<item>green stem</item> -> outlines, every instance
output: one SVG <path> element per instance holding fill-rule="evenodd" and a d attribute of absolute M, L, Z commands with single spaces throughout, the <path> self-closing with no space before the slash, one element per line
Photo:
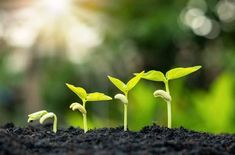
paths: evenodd
<path fill-rule="evenodd" d="M 128 105 L 126 104 L 124 104 L 124 131 L 127 131 L 127 113 Z"/>
<path fill-rule="evenodd" d="M 171 109 L 171 102 L 167 102 L 168 116 L 168 128 L 171 128 L 172 126 L 172 122 Z"/>
<path fill-rule="evenodd" d="M 167 102 L 167 106 L 168 120 L 168 128 L 171 128 L 172 126 L 172 119 L 171 106 L 171 102 Z M 165 83 L 166 92 L 168 92 L 170 96 L 170 93 L 168 81 L 163 82 Z"/>
<path fill-rule="evenodd" d="M 84 132 L 85 134 L 88 130 L 87 123 L 87 115 L 85 114 L 83 114 L 83 122 L 84 128 Z M 83 106 L 85 110 L 86 108 L 85 109 L 86 101 L 86 100 L 83 100 Z"/>
<path fill-rule="evenodd" d="M 83 114 L 83 119 L 84 129 L 84 133 L 86 133 L 88 129 L 87 126 L 87 118 L 86 114 Z"/>
<path fill-rule="evenodd" d="M 57 117 L 58 116 L 54 115 L 54 119 L 53 128 L 53 132 L 56 133 L 57 131 Z"/>
<path fill-rule="evenodd" d="M 124 104 L 124 131 L 127 131 L 127 128 L 128 124 L 127 126 L 128 122 L 128 103 L 126 104 Z M 125 95 L 128 100 L 128 92 L 126 92 Z"/>
<path fill-rule="evenodd" d="M 169 85 L 168 81 L 163 82 L 165 83 L 166 93 L 167 91 L 170 95 Z"/>

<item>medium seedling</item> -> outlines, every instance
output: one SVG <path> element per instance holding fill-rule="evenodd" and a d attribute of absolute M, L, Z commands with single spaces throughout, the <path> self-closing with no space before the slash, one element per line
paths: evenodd
<path fill-rule="evenodd" d="M 169 80 L 177 79 L 192 73 L 200 69 L 202 67 L 200 66 L 193 66 L 195 67 L 179 68 L 175 68 L 170 70 L 164 75 L 162 72 L 158 71 L 152 70 L 146 73 L 141 77 L 148 80 L 157 81 L 159 81 L 164 82 L 166 91 L 161 90 L 157 90 L 154 92 L 154 96 L 156 97 L 160 97 L 164 99 L 165 100 L 167 104 L 168 122 L 168 128 L 171 128 L 172 126 L 172 120 L 171 103 L 171 98 L 169 86 Z M 136 75 L 138 75 L 137 73 Z"/>
<path fill-rule="evenodd" d="M 75 110 L 79 110 L 82 114 L 83 118 L 84 132 L 86 133 L 88 129 L 87 124 L 87 119 L 86 102 L 89 101 L 101 101 L 112 100 L 112 98 L 111 97 L 106 95 L 102 93 L 97 92 L 91 93 L 87 93 L 86 90 L 81 87 L 75 87 L 75 86 L 70 84 L 66 84 L 68 88 L 72 91 L 82 100 L 82 104 L 78 103 L 72 103 L 70 106 L 70 107 L 73 111 Z"/>
<path fill-rule="evenodd" d="M 28 115 L 28 118 L 29 116 L 27 123 L 28 121 L 28 123 L 33 121 L 35 120 L 39 120 L 40 124 L 43 124 L 44 121 L 49 118 L 54 118 L 53 127 L 53 132 L 56 133 L 57 131 L 57 117 L 54 113 L 50 112 L 45 111 L 47 110 L 41 110 L 43 111 L 39 111 Z"/>
<path fill-rule="evenodd" d="M 124 131 L 127 131 L 127 119 L 128 103 L 128 94 L 130 90 L 134 88 L 144 74 L 144 71 L 138 74 L 138 75 L 134 77 L 125 84 L 125 83 L 118 79 L 110 76 L 108 76 L 109 80 L 120 90 L 124 93 L 122 94 L 116 94 L 114 98 L 117 99 L 119 99 L 124 105 Z"/>

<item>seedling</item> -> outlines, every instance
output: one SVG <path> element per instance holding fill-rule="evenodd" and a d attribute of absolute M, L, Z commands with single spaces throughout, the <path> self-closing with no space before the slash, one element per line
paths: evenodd
<path fill-rule="evenodd" d="M 43 124 L 44 121 L 49 118 L 54 118 L 53 127 L 53 132 L 56 133 L 57 131 L 57 117 L 54 113 L 50 112 L 45 111 L 47 110 L 41 110 L 43 111 L 39 111 L 28 115 L 28 117 L 29 117 L 27 122 L 29 123 L 35 120 L 39 120 L 40 124 Z"/>
<path fill-rule="evenodd" d="M 118 79 L 110 76 L 108 76 L 109 80 L 120 90 L 124 93 L 122 94 L 116 94 L 114 98 L 117 99 L 119 99 L 124 105 L 124 131 L 128 130 L 127 129 L 127 118 L 128 104 L 129 100 L 128 102 L 128 94 L 130 90 L 134 88 L 144 74 L 144 71 L 138 74 L 138 75 L 134 77 L 125 84 L 125 83 Z"/>
<path fill-rule="evenodd" d="M 154 96 L 156 97 L 160 97 L 164 99 L 165 100 L 167 104 L 168 122 L 168 128 L 171 128 L 172 124 L 172 120 L 171 105 L 171 98 L 169 86 L 169 80 L 177 79 L 192 73 L 200 69 L 202 67 L 200 66 L 193 66 L 195 67 L 179 68 L 175 68 L 170 70 L 164 75 L 162 72 L 158 71 L 152 70 L 146 73 L 141 77 L 148 80 L 157 81 L 159 81 L 164 82 L 166 91 L 161 90 L 157 90 L 154 92 Z M 136 75 L 138 75 L 137 73 Z"/>
<path fill-rule="evenodd" d="M 87 124 L 87 119 L 86 102 L 89 101 L 101 101 L 112 100 L 112 98 L 111 97 L 106 95 L 102 93 L 97 92 L 91 93 L 87 93 L 86 90 L 81 87 L 75 87 L 74 85 L 68 84 L 66 82 L 67 87 L 72 91 L 82 100 L 82 104 L 78 103 L 72 103 L 70 106 L 70 107 L 73 111 L 75 110 L 79 110 L 82 114 L 83 118 L 84 132 L 86 133 L 88 129 Z"/>

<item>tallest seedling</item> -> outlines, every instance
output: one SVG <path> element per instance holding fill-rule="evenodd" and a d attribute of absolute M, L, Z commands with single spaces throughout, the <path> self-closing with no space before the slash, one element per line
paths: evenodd
<path fill-rule="evenodd" d="M 121 101 L 124 105 L 124 131 L 128 130 L 127 129 L 127 120 L 128 98 L 128 94 L 130 90 L 134 88 L 144 74 L 144 71 L 140 73 L 134 77 L 130 80 L 129 80 L 127 84 L 126 84 L 120 80 L 116 78 L 109 76 L 108 77 L 111 82 L 120 90 L 124 93 L 123 94 L 119 94 L 115 95 L 115 99 L 117 99 L 121 100 Z"/>
<path fill-rule="evenodd" d="M 164 82 L 166 91 L 161 90 L 157 90 L 154 92 L 154 96 L 156 97 L 160 97 L 164 99 L 167 103 L 168 123 L 168 128 L 171 128 L 172 124 L 172 120 L 171 105 L 171 98 L 169 86 L 169 80 L 177 79 L 192 73 L 200 69 L 202 67 L 200 66 L 193 66 L 195 67 L 179 68 L 175 68 L 170 70 L 164 75 L 162 72 L 158 71 L 152 70 L 144 74 L 145 75 L 141 77 L 148 80 L 157 81 L 159 81 Z"/>

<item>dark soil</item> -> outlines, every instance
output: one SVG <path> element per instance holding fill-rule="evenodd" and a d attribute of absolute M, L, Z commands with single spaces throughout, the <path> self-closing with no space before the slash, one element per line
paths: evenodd
<path fill-rule="evenodd" d="M 51 130 L 51 125 L 39 126 L 34 127 L 30 126 L 24 128 L 16 127 L 12 124 L 7 124 L 0 128 L 0 154 L 29 155 L 37 154 L 41 155 L 46 154 L 55 155 L 66 154 L 70 155 L 77 154 L 81 155 L 86 154 L 104 155 L 115 154 L 121 155 L 130 154 L 136 155 L 155 154 L 153 155 L 159 154 L 186 155 L 191 154 L 195 155 L 199 154 L 204 155 L 218 155 L 235 154 L 235 135 L 215 135 L 190 131 L 183 128 L 171 129 L 160 127 L 156 125 L 145 127 L 139 132 L 131 132 L 133 131 L 123 132 L 123 127 L 115 128 L 107 128 L 92 130 L 84 134 L 82 129 L 71 127 L 67 129 L 61 129 L 55 135 Z"/>

